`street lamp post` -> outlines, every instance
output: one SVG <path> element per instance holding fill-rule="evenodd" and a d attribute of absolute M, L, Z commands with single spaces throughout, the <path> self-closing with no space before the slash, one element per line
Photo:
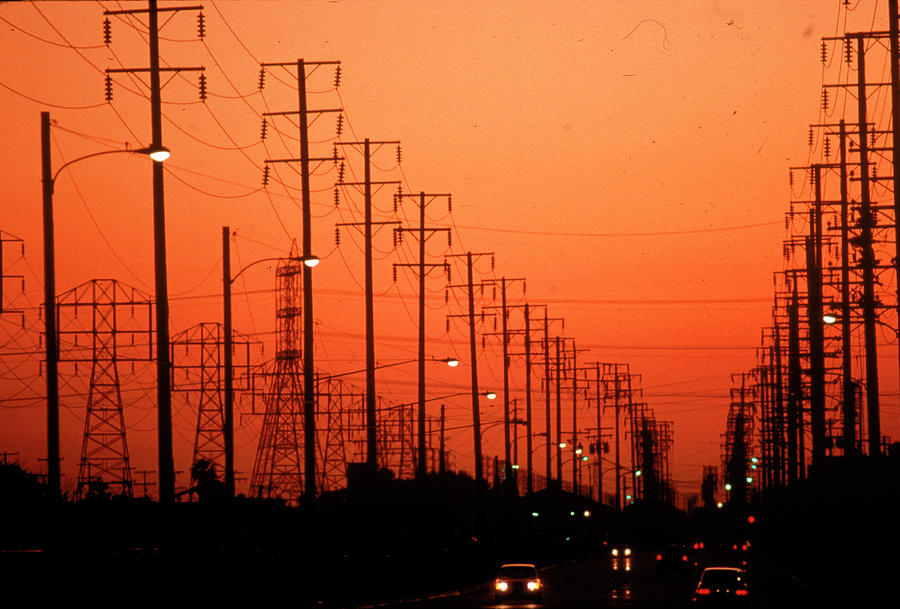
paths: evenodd
<path fill-rule="evenodd" d="M 64 169 L 79 161 L 103 155 L 120 153 L 145 154 L 158 164 L 169 158 L 169 151 L 161 146 L 133 149 L 119 149 L 96 152 L 66 162 L 53 173 L 52 169 L 50 139 L 50 112 L 41 112 L 42 188 L 42 211 L 44 258 L 44 310 L 47 401 L 47 479 L 48 493 L 52 501 L 58 501 L 61 497 L 60 479 L 59 414 L 58 364 L 59 356 L 55 303 L 56 293 L 53 200 L 55 181 Z"/>
<path fill-rule="evenodd" d="M 223 275 L 223 299 L 224 367 L 224 411 L 223 415 L 225 456 L 225 478 L 226 492 L 229 500 L 234 499 L 235 489 L 233 427 L 233 370 L 232 351 L 233 347 L 232 302 L 231 286 L 239 276 L 252 267 L 260 263 L 286 260 L 282 258 L 267 258 L 256 260 L 240 269 L 234 276 L 231 275 L 230 252 L 230 227 L 222 226 Z M 300 258 L 306 267 L 312 267 L 318 265 L 319 259 L 313 256 Z"/>

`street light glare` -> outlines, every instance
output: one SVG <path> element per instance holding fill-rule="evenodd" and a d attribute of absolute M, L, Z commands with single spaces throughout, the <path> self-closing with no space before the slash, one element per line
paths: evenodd
<path fill-rule="evenodd" d="M 456 358 L 450 357 L 445 360 L 448 366 L 451 367 L 457 367 L 460 363 L 460 361 Z"/>
<path fill-rule="evenodd" d="M 486 393 L 485 396 L 487 399 L 492 400 L 496 398 L 497 396 L 496 392 L 490 391 Z"/>
<path fill-rule="evenodd" d="M 156 162 L 162 162 L 168 159 L 171 155 L 170 151 L 166 148 L 162 147 L 157 149 L 152 150 L 148 153 L 151 159 Z"/>
<path fill-rule="evenodd" d="M 823 322 L 827 324 L 833 324 L 838 320 L 836 316 L 833 314 L 824 314 L 823 317 Z"/>
<path fill-rule="evenodd" d="M 318 265 L 320 261 L 319 257 L 313 256 L 308 256 L 303 258 L 303 262 L 306 267 L 312 268 Z"/>

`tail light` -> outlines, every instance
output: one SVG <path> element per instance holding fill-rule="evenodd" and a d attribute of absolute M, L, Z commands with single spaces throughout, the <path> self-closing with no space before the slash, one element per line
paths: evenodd
<path fill-rule="evenodd" d="M 748 589 L 740 588 L 735 591 L 735 595 L 738 596 L 747 596 L 749 593 Z"/>
<path fill-rule="evenodd" d="M 662 561 L 663 557 L 662 554 L 657 554 L 656 556 L 656 560 L 658 561 Z"/>
<path fill-rule="evenodd" d="M 701 595 L 708 595 L 711 593 L 711 589 L 707 588 L 697 588 L 696 590 L 696 594 Z"/>

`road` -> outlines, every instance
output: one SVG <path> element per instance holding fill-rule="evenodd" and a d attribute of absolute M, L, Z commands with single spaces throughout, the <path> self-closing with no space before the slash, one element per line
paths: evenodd
<path fill-rule="evenodd" d="M 690 607 L 692 591 L 699 574 L 700 567 L 660 570 L 657 565 L 654 552 L 638 551 L 629 561 L 602 556 L 570 561 L 540 569 L 544 592 L 540 603 L 494 603 L 491 582 L 463 590 L 453 590 L 424 597 L 372 604 L 367 607 L 437 608 L 532 607 L 570 607 L 575 608 L 610 607 Z M 769 564 L 757 564 L 747 567 L 753 585 L 754 607 L 821 607 L 823 603 L 810 592 Z"/>

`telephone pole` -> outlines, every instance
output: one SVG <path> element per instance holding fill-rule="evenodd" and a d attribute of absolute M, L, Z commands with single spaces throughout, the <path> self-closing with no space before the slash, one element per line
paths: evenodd
<path fill-rule="evenodd" d="M 154 253 L 157 355 L 157 402 L 159 493 L 159 503 L 166 505 L 174 504 L 174 485 L 175 479 L 172 437 L 172 409 L 171 405 L 169 324 L 165 222 L 164 177 L 162 162 L 154 162 L 152 168 Z M 160 67 L 158 14 L 162 12 L 201 11 L 202 6 L 179 6 L 158 9 L 157 0 L 149 0 L 149 9 L 103 11 L 105 16 L 116 15 L 147 13 L 149 28 L 149 68 L 106 69 L 107 102 L 112 100 L 111 73 L 126 73 L 149 72 L 151 101 L 151 148 L 162 149 L 161 72 L 203 71 L 204 67 Z M 200 89 L 201 99 L 205 100 L 205 77 L 201 74 Z"/>
<path fill-rule="evenodd" d="M 299 124 L 300 158 L 266 159 L 266 171 L 263 184 L 267 182 L 269 163 L 299 163 L 301 176 L 302 267 L 303 317 L 303 350 L 302 354 L 303 390 L 304 474 L 303 499 L 311 504 L 317 496 L 316 481 L 316 455 L 317 445 L 314 349 L 313 332 L 314 327 L 312 281 L 312 269 L 319 261 L 312 252 L 311 222 L 310 167 L 312 163 L 338 162 L 336 150 L 332 157 L 311 158 L 309 150 L 309 127 L 308 116 L 342 112 L 342 108 L 312 109 L 307 108 L 306 80 L 308 76 L 306 68 L 310 66 L 314 68 L 325 65 L 337 65 L 336 87 L 339 81 L 340 61 L 325 61 L 307 62 L 302 58 L 292 62 L 261 63 L 260 84 L 261 90 L 266 68 L 275 67 L 288 68 L 295 67 L 298 90 L 298 111 L 264 112 L 264 120 L 268 117 L 297 115 Z"/>
<path fill-rule="evenodd" d="M 472 417 L 473 423 L 473 433 L 475 480 L 479 484 L 484 480 L 483 473 L 483 459 L 480 416 L 478 373 L 476 343 L 473 269 L 473 261 L 480 256 L 491 256 L 491 271 L 494 267 L 494 253 L 478 253 L 466 252 L 466 254 L 453 254 L 445 255 L 445 259 L 456 257 L 465 256 L 467 268 L 467 283 L 462 285 L 448 285 L 448 289 L 464 287 L 467 291 L 467 300 L 468 310 L 466 314 L 468 321 L 471 370 Z M 486 285 L 482 281 L 481 286 Z M 455 317 L 451 315 L 447 317 Z"/>
<path fill-rule="evenodd" d="M 427 194 L 421 191 L 418 195 L 406 194 L 397 194 L 399 201 L 404 197 L 417 197 L 419 201 L 419 229 L 401 227 L 394 230 L 401 239 L 404 232 L 411 232 L 418 235 L 419 255 L 419 262 L 416 264 L 394 263 L 395 276 L 397 267 L 417 267 L 419 283 L 418 332 L 418 404 L 416 478 L 423 479 L 426 475 L 426 448 L 425 367 L 425 284 L 426 268 L 438 267 L 447 270 L 447 263 L 433 264 L 425 264 L 425 245 L 427 237 L 435 233 L 444 232 L 448 235 L 448 244 L 451 237 L 450 228 L 427 228 L 425 224 L 425 211 L 427 204 L 438 198 L 447 198 L 449 207 L 451 194 Z"/>
<path fill-rule="evenodd" d="M 379 148 L 386 145 L 396 145 L 399 160 L 399 141 L 372 141 L 367 138 L 361 142 L 337 142 L 336 146 L 363 146 L 364 170 L 364 182 L 348 182 L 343 180 L 343 163 L 339 175 L 339 181 L 335 186 L 364 186 L 364 223 L 341 223 L 336 225 L 336 237 L 341 226 L 363 227 L 365 267 L 366 335 L 366 463 L 370 475 L 374 476 L 378 469 L 377 452 L 377 418 L 375 380 L 374 315 L 372 232 L 374 225 L 399 225 L 399 222 L 372 222 L 372 186 L 399 185 L 401 181 L 372 181 L 371 176 L 371 149 L 373 145 Z"/>

